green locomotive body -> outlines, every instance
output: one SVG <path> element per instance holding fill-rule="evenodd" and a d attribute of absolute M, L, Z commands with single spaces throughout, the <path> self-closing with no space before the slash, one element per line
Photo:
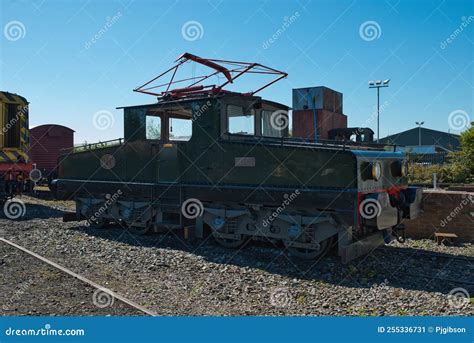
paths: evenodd
<path fill-rule="evenodd" d="M 221 92 L 213 95 L 187 97 L 180 99 L 166 99 L 147 105 L 124 107 L 124 139 L 116 142 L 85 146 L 63 156 L 60 162 L 59 178 L 53 182 L 57 196 L 62 199 L 72 198 L 77 202 L 76 211 L 69 220 L 87 220 L 98 227 L 113 221 L 139 233 L 193 226 L 198 237 L 203 235 L 203 227 L 207 226 L 219 244 L 229 247 L 239 247 L 248 239 L 282 242 L 292 254 L 305 258 L 316 258 L 335 245 L 344 262 L 355 258 L 398 235 L 404 221 L 415 218 L 419 214 L 422 190 L 407 186 L 407 166 L 401 153 L 344 142 L 316 142 L 288 137 L 287 106 L 247 94 Z M 180 125 L 190 131 L 188 137 L 178 137 L 175 130 Z"/>

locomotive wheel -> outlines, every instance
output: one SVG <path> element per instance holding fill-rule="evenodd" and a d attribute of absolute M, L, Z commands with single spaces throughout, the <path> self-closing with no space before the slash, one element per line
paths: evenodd
<path fill-rule="evenodd" d="M 150 231 L 150 226 L 143 227 L 135 226 L 132 225 L 128 223 L 126 223 L 127 229 L 130 233 L 142 236 L 148 234 Z"/>
<path fill-rule="evenodd" d="M 222 246 L 229 249 L 235 249 L 241 247 L 247 240 L 247 238 L 243 237 L 241 239 L 237 240 L 225 238 L 218 237 L 214 235 L 213 236 L 214 238 L 217 243 Z"/>
<path fill-rule="evenodd" d="M 292 255 L 298 258 L 306 260 L 310 260 L 322 257 L 329 251 L 332 246 L 333 238 L 334 237 L 330 237 L 320 242 L 320 249 L 318 250 L 303 248 L 287 247 L 287 248 L 291 255 Z"/>
<path fill-rule="evenodd" d="M 104 218 L 99 217 L 94 220 L 90 220 L 89 223 L 90 223 L 90 227 L 94 229 L 102 229 L 108 224 L 108 220 L 107 220 Z"/>

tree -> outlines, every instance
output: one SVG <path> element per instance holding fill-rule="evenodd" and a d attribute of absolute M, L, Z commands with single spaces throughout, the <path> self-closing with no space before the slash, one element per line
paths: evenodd
<path fill-rule="evenodd" d="M 460 140 L 461 144 L 461 151 L 471 157 L 471 161 L 472 161 L 472 157 L 474 157 L 474 122 L 471 122 L 471 127 L 462 133 L 461 134 Z"/>
<path fill-rule="evenodd" d="M 147 116 L 146 127 L 146 138 L 149 139 L 160 139 L 161 137 L 161 127 L 160 118 L 148 117 Z"/>
<path fill-rule="evenodd" d="M 449 163 L 441 165 L 431 165 L 427 166 L 419 165 L 413 165 L 410 175 L 410 181 L 417 183 L 430 183 L 432 179 L 432 174 L 436 173 L 438 178 L 438 182 L 443 183 L 474 183 L 474 121 L 469 128 L 460 135 L 460 150 L 449 154 Z"/>
<path fill-rule="evenodd" d="M 465 183 L 466 182 L 474 182 L 474 129 L 473 122 L 469 128 L 461 134 L 460 138 L 460 142 L 461 148 L 459 152 L 455 153 L 453 166 L 454 168 L 455 175 L 459 176 L 466 179 Z"/>

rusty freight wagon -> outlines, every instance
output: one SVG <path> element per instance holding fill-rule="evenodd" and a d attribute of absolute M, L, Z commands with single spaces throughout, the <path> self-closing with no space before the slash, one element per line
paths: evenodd
<path fill-rule="evenodd" d="M 43 180 L 48 181 L 57 178 L 58 161 L 60 156 L 66 151 L 74 146 L 74 130 L 64 126 L 55 124 L 47 124 L 34 127 L 30 131 L 31 142 L 30 155 L 32 162 L 36 165 L 36 169 L 40 171 Z"/>
<path fill-rule="evenodd" d="M 229 248 L 240 247 L 249 240 L 263 240 L 282 245 L 294 256 L 311 259 L 320 257 L 333 246 L 344 261 L 349 261 L 400 235 L 404 222 L 418 216 L 422 190 L 407 186 L 407 165 L 401 153 L 384 150 L 383 146 L 343 141 L 324 142 L 288 136 L 288 106 L 259 97 L 255 93 L 287 75 L 283 72 L 255 63 L 205 59 L 186 53 L 177 60 L 176 65 L 161 76 L 134 90 L 159 97 L 158 101 L 149 104 L 124 107 L 124 140 L 112 142 L 107 146 L 78 150 L 62 158 L 58 179 L 53 182 L 58 198 L 74 198 L 77 211 L 65 216 L 65 220 L 86 220 L 97 228 L 115 222 L 138 234 L 193 226 L 198 237 L 209 231 L 218 243 Z M 272 75 L 274 80 L 247 93 L 229 92 L 223 88 L 247 73 Z M 178 71 L 187 61 L 211 68 L 211 74 L 189 79 L 187 87 L 175 78 Z M 210 77 L 219 74 L 224 81 L 219 84 L 206 85 Z M 168 83 L 156 85 L 158 78 L 171 75 Z"/>

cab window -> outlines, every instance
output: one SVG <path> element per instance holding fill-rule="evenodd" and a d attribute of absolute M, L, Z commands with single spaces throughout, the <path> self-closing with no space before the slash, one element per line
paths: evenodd
<path fill-rule="evenodd" d="M 156 116 L 146 116 L 146 139 L 151 140 L 157 140 L 161 139 L 161 118 Z"/>
<path fill-rule="evenodd" d="M 243 107 L 234 105 L 227 105 L 228 133 L 232 134 L 251 135 L 255 135 L 255 112 L 252 108 L 252 110 L 245 111 Z"/>
<path fill-rule="evenodd" d="M 190 141 L 192 134 L 192 121 L 191 119 L 169 118 L 169 139 L 172 141 Z"/>

